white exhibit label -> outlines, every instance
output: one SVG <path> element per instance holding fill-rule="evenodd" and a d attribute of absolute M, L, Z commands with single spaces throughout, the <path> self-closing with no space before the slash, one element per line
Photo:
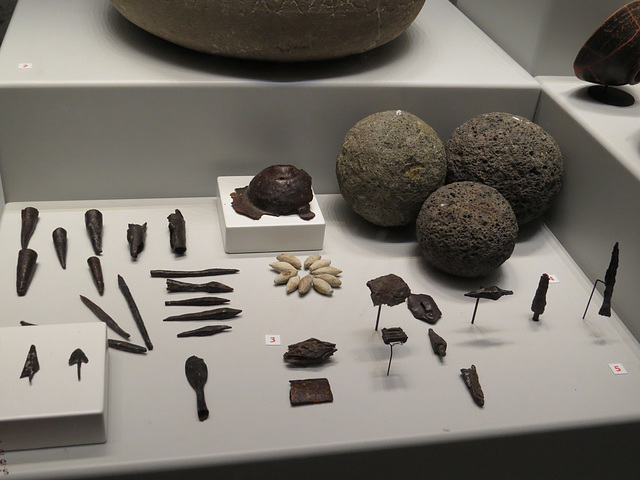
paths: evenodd
<path fill-rule="evenodd" d="M 628 373 L 621 363 L 612 363 L 614 364 L 609 364 L 609 366 L 612 371 L 615 375 L 621 375 L 626 374 Z"/>
<path fill-rule="evenodd" d="M 33 64 L 31 63 L 19 63 L 18 65 L 18 69 L 28 69 L 32 68 Z"/>
<path fill-rule="evenodd" d="M 281 345 L 281 342 L 280 335 L 276 335 L 270 334 L 272 335 L 265 335 L 265 341 L 266 345 Z"/>

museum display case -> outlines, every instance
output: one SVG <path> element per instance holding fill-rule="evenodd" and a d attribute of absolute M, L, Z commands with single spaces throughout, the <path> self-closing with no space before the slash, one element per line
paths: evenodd
<path fill-rule="evenodd" d="M 77 393 L 86 385 L 104 385 L 103 405 L 93 391 L 92 438 L 79 437 L 87 428 L 62 432 L 67 439 L 46 445 L 48 424 L 24 423 L 19 444 L 3 428 L 25 412 L 0 413 L 0 472 L 11 478 L 294 478 L 496 478 L 637 478 L 639 470 L 634 454 L 640 423 L 640 325 L 636 317 L 640 222 L 632 207 L 639 195 L 637 104 L 623 109 L 594 103 L 583 92 L 588 84 L 570 76 L 532 76 L 448 0 L 428 0 L 413 24 L 397 40 L 359 56 L 310 64 L 258 63 L 212 57 L 170 44 L 131 25 L 105 0 L 20 0 L 0 51 L 0 170 L 6 202 L 0 223 L 2 331 L 39 329 L 19 322 L 64 329 L 74 326 L 93 332 L 80 382 L 70 360 L 67 334 L 39 335 L 55 354 L 39 357 L 40 371 L 31 378 L 19 378 L 28 350 L 0 334 L 2 364 L 1 385 L 16 385 L 26 408 L 34 399 L 68 395 L 64 381 Z M 346 132 L 361 119 L 375 112 L 399 109 L 418 115 L 445 141 L 458 125 L 483 112 L 503 111 L 535 120 L 558 141 L 565 161 L 564 187 L 546 216 L 521 227 L 512 256 L 491 274 L 481 278 L 457 278 L 437 271 L 423 259 L 413 227 L 379 228 L 357 215 L 339 193 L 334 166 Z M 272 164 L 294 164 L 313 177 L 314 210 L 321 212 L 320 245 L 226 253 L 231 198 L 218 197 L 219 177 L 249 178 Z M 216 267 L 238 272 L 184 281 L 225 283 L 234 291 L 215 294 L 241 313 L 221 321 L 165 321 L 166 317 L 205 309 L 165 305 L 166 301 L 192 298 L 193 294 L 168 292 L 166 279 L 151 277 L 151 269 L 196 270 Z M 342 270 L 331 294 L 287 292 L 270 266 L 285 249 L 302 261 L 317 253 Z M 107 348 L 104 367 L 94 360 L 97 344 L 104 344 L 104 327 L 79 296 L 92 300 L 130 334 L 129 342 L 145 344 L 117 281 L 124 278 L 154 345 L 143 355 Z M 391 273 L 401 276 L 413 293 L 430 295 L 443 315 L 434 325 L 415 318 L 405 304 L 374 306 L 366 282 Z M 37 267 L 25 295 L 16 294 L 16 262 L 20 248 L 21 210 L 35 206 L 40 214 L 27 248 L 38 252 Z M 86 259 L 94 255 L 83 215 L 92 208 L 103 214 L 101 265 L 105 292 L 97 291 Z M 620 244 L 620 264 L 610 317 L 598 315 L 603 289 L 597 289 L 585 313 L 594 280 L 604 278 L 614 243 Z M 322 363 L 302 366 L 284 361 L 288 346 L 312 338 L 336 345 Z M 289 382 L 326 377 L 332 401 L 292 407 Z M 185 374 L 185 362 L 194 356 L 205 360 L 208 371 L 204 388 L 209 415 L 198 415 L 193 383 Z M 167 217 L 178 209 L 186 221 L 186 251 L 172 252 Z M 389 347 L 375 328 L 378 312 L 380 328 L 401 328 L 407 337 L 393 348 L 393 366 L 389 369 Z M 128 224 L 146 224 L 145 248 L 132 258 L 127 238 Z M 498 301 L 470 299 L 465 293 L 493 285 L 513 291 Z M 550 276 L 544 312 L 532 313 L 532 302 L 542 273 Z M 207 324 L 231 326 L 211 337 L 177 338 L 178 333 Z M 61 267 L 51 238 L 58 226 L 67 230 L 66 268 Z M 474 401 L 460 372 L 477 371 L 485 404 Z M 446 356 L 435 355 L 429 328 L 447 342 Z M 250 244 L 260 243 L 259 229 L 249 228 Z M 125 339 L 107 328 L 108 339 Z M 54 385 L 47 375 L 66 377 Z M 621 87 L 639 97 L 638 87 Z"/>

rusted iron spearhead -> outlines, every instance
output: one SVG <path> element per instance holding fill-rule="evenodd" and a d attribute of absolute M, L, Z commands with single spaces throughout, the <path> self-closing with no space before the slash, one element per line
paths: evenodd
<path fill-rule="evenodd" d="M 31 345 L 20 377 L 21 378 L 29 377 L 29 382 L 31 385 L 34 375 L 40 370 L 39 363 L 37 353 L 35 345 Z"/>
<path fill-rule="evenodd" d="M 105 286 L 101 264 L 100 258 L 96 256 L 92 256 L 87 259 L 87 263 L 89 267 L 92 278 L 97 289 L 99 294 L 103 296 Z"/>
<path fill-rule="evenodd" d="M 127 235 L 127 240 L 129 244 L 131 257 L 135 259 L 137 258 L 144 248 L 145 243 L 145 239 L 147 227 L 146 221 L 143 225 L 135 224 L 128 224 Z"/>
<path fill-rule="evenodd" d="M 20 250 L 18 255 L 16 287 L 18 296 L 22 296 L 26 295 L 32 279 L 35 272 L 38 255 L 34 250 L 26 248 Z"/>
<path fill-rule="evenodd" d="M 62 268 L 66 269 L 67 243 L 67 231 L 61 227 L 57 227 L 52 233 L 52 238 L 56 255 Z"/>
<path fill-rule="evenodd" d="M 98 255 L 102 253 L 102 241 L 103 219 L 102 213 L 96 209 L 91 209 L 85 212 L 85 225 L 95 254 Z"/>
<path fill-rule="evenodd" d="M 36 208 L 32 207 L 25 207 L 21 212 L 21 248 L 24 249 L 28 248 L 29 242 L 35 230 L 38 220 L 39 212 Z"/>
<path fill-rule="evenodd" d="M 85 364 L 89 361 L 85 353 L 79 348 L 76 348 L 71 354 L 68 362 L 69 366 L 77 365 L 77 375 L 78 381 L 81 381 L 81 366 L 84 362 Z"/>
<path fill-rule="evenodd" d="M 540 278 L 539 283 L 532 302 L 531 309 L 533 313 L 533 320 L 538 321 L 540 315 L 544 312 L 546 305 L 546 296 L 549 284 L 549 278 L 548 274 L 544 273 Z"/>
<path fill-rule="evenodd" d="M 605 274 L 604 285 L 605 283 L 605 290 L 603 294 L 603 302 L 598 314 L 602 316 L 611 316 L 611 303 L 619 262 L 619 245 L 617 241 L 613 248 L 611 255 L 610 263 Z"/>
<path fill-rule="evenodd" d="M 169 223 L 168 226 L 170 234 L 170 246 L 172 251 L 177 254 L 184 254 L 186 251 L 186 222 L 180 210 L 176 208 L 175 213 L 170 214 L 167 218 Z"/>

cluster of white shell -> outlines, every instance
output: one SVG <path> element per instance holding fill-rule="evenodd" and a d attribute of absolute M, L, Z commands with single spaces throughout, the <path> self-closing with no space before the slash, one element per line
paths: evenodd
<path fill-rule="evenodd" d="M 273 282 L 277 285 L 286 285 L 286 290 L 287 294 L 297 291 L 302 296 L 308 293 L 312 287 L 318 292 L 324 295 L 333 295 L 333 287 L 340 287 L 342 282 L 338 277 L 343 271 L 330 265 L 331 260 L 316 254 L 308 257 L 303 263 L 295 256 L 289 253 L 283 253 L 276 257 L 277 261 L 270 264 L 270 267 L 278 273 Z M 304 268 L 310 272 L 307 275 L 301 276 L 299 271 Z"/>

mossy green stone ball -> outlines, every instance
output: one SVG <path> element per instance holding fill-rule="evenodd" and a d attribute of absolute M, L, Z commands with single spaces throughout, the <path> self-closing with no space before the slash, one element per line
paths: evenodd
<path fill-rule="evenodd" d="M 397 110 L 376 113 L 365 118 L 350 129 L 345 138 L 336 162 L 336 174 L 341 194 L 356 213 L 375 225 L 389 227 L 407 225 L 415 220 L 422 205 L 428 196 L 444 183 L 446 172 L 446 157 L 444 145 L 434 130 L 420 118 L 408 112 Z"/>

